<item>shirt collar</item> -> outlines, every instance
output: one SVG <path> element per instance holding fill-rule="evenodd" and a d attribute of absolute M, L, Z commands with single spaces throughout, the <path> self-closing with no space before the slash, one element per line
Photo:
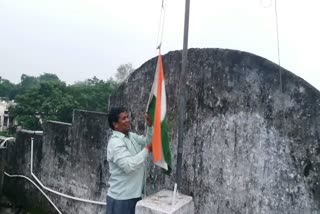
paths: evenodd
<path fill-rule="evenodd" d="M 113 135 L 114 135 L 120 138 L 124 138 L 126 135 L 121 132 L 113 130 Z"/>

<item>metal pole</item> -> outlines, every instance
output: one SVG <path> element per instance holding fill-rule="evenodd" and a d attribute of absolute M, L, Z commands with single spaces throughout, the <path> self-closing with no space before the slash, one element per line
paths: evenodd
<path fill-rule="evenodd" d="M 182 60 L 182 67 L 180 75 L 179 90 L 178 116 L 178 144 L 177 159 L 176 178 L 176 182 L 179 189 L 181 186 L 181 170 L 182 165 L 183 143 L 183 135 L 184 127 L 185 113 L 185 109 L 186 103 L 185 105 L 186 77 L 186 68 L 187 62 L 188 40 L 189 20 L 190 0 L 186 0 L 185 9 L 184 31 L 183 45 Z"/>

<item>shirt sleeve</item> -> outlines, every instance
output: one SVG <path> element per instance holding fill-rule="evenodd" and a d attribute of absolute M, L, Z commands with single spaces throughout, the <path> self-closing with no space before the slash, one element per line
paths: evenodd
<path fill-rule="evenodd" d="M 143 147 L 147 145 L 147 144 L 151 142 L 152 136 L 153 128 L 148 126 L 147 128 L 147 132 L 146 136 L 142 135 L 139 135 L 135 133 L 130 133 L 132 138 L 134 138 L 135 142 L 138 142 L 136 143 Z"/>
<path fill-rule="evenodd" d="M 145 148 L 135 155 L 131 155 L 122 139 L 118 138 L 114 138 L 109 141 L 109 143 L 107 153 L 107 157 L 108 161 L 111 161 L 124 171 L 124 172 L 129 173 L 136 170 L 137 169 L 143 165 L 144 161 L 147 157 L 148 156 L 148 152 L 146 148 Z"/>

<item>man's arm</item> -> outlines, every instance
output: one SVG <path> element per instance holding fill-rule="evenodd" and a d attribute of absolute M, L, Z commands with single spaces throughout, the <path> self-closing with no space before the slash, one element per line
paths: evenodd
<path fill-rule="evenodd" d="M 123 140 L 119 138 L 114 138 L 109 141 L 108 156 L 108 160 L 111 161 L 123 170 L 124 172 L 129 173 L 141 167 L 149 152 L 151 152 L 151 148 L 150 150 L 149 147 L 144 148 L 144 149 L 135 155 L 131 155 L 126 146 Z"/>
<path fill-rule="evenodd" d="M 143 135 L 139 135 L 135 133 L 130 132 L 130 135 L 135 141 L 136 142 L 141 146 L 145 146 L 149 143 L 151 142 L 153 129 L 152 127 L 147 127 L 147 131 L 146 136 Z"/>
<path fill-rule="evenodd" d="M 148 114 L 146 112 L 145 115 L 145 119 L 147 126 L 147 131 L 146 136 L 140 135 L 138 135 L 134 133 L 130 133 L 132 138 L 134 138 L 134 139 L 138 144 L 142 146 L 146 146 L 147 144 L 151 142 L 153 129 L 152 128 L 152 123 L 150 118 Z"/>

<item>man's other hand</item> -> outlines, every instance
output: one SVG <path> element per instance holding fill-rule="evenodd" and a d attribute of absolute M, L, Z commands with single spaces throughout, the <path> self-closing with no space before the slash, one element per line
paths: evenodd
<path fill-rule="evenodd" d="M 152 125 L 151 119 L 150 118 L 148 114 L 146 112 L 145 115 L 145 119 L 147 126 L 151 127 Z"/>
<path fill-rule="evenodd" d="M 146 148 L 150 154 L 151 152 L 152 154 L 152 143 L 148 143 L 150 144 L 147 144 Z"/>

